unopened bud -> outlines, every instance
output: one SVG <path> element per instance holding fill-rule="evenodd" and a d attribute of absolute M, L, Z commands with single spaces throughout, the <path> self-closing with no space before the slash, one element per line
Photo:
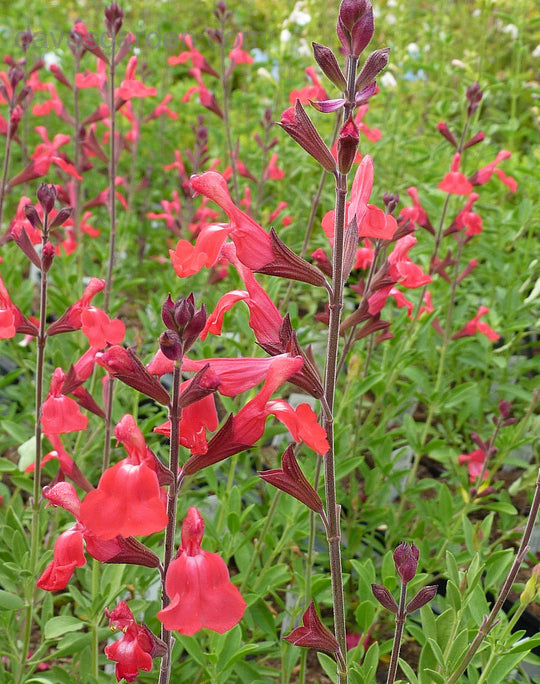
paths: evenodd
<path fill-rule="evenodd" d="M 22 48 L 26 51 L 26 50 L 33 40 L 33 36 L 31 31 L 28 28 L 27 30 L 21 33 L 20 36 L 20 40 Z"/>
<path fill-rule="evenodd" d="M 122 26 L 124 14 L 123 10 L 119 6 L 115 1 L 109 7 L 105 8 L 105 25 L 109 35 L 116 36 L 120 30 Z"/>
<path fill-rule="evenodd" d="M 176 361 L 180 360 L 183 356 L 184 351 L 182 343 L 177 333 L 171 330 L 166 330 L 159 336 L 159 344 L 162 352 L 169 360 Z"/>
<path fill-rule="evenodd" d="M 41 259 L 41 269 L 44 273 L 48 272 L 52 264 L 55 255 L 55 251 L 53 245 L 48 241 L 42 246 Z"/>
<path fill-rule="evenodd" d="M 73 207 L 65 207 L 59 210 L 54 219 L 51 223 L 49 227 L 51 229 L 55 228 L 64 224 L 71 216 L 73 212 Z"/>
<path fill-rule="evenodd" d="M 337 88 L 342 91 L 345 91 L 347 86 L 345 77 L 340 67 L 334 54 L 330 48 L 314 42 L 312 44 L 314 56 L 322 71 Z"/>
<path fill-rule="evenodd" d="M 435 585 L 428 585 L 430 586 L 423 587 L 409 603 L 406 607 L 406 612 L 411 613 L 419 609 L 425 605 L 434 598 L 437 593 L 438 587 Z"/>
<path fill-rule="evenodd" d="M 395 600 L 390 592 L 387 588 L 382 585 L 372 584 L 371 586 L 372 592 L 377 601 L 384 607 L 395 614 L 398 612 L 398 606 Z"/>
<path fill-rule="evenodd" d="M 337 143 L 337 156 L 338 170 L 343 174 L 347 174 L 351 168 L 358 148 L 359 140 L 359 132 L 351 114 L 340 131 Z"/>
<path fill-rule="evenodd" d="M 39 202 L 42 207 L 45 214 L 49 214 L 54 207 L 54 203 L 56 198 L 56 189 L 54 185 L 48 185 L 43 182 L 37 192 L 37 198 Z"/>
<path fill-rule="evenodd" d="M 525 585 L 524 589 L 520 596 L 520 604 L 522 607 L 526 607 L 536 599 L 540 585 L 540 564 L 538 564 L 533 567 L 531 576 Z"/>
<path fill-rule="evenodd" d="M 411 545 L 405 542 L 401 542 L 395 550 L 393 555 L 396 571 L 404 584 L 409 583 L 415 576 L 417 568 L 419 556 L 419 549 L 413 544 Z"/>

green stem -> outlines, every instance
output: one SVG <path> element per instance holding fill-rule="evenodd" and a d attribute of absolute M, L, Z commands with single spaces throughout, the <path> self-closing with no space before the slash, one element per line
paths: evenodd
<path fill-rule="evenodd" d="M 539 469 L 534 495 L 526 525 L 516 556 L 498 597 L 489 615 L 484 617 L 477 634 L 463 658 L 448 680 L 446 684 L 456 684 L 469 665 L 483 641 L 495 625 L 497 616 L 510 592 L 520 567 L 529 549 L 529 541 L 536 522 L 540 505 L 540 471 Z"/>

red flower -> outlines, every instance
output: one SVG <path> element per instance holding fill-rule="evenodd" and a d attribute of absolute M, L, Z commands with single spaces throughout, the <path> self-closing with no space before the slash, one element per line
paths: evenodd
<path fill-rule="evenodd" d="M 41 420 L 45 434 L 55 435 L 63 433 L 72 432 L 86 429 L 88 421 L 87 417 L 82 415 L 76 402 L 62 393 L 65 377 L 64 371 L 60 368 L 56 368 L 51 379 L 49 394 L 43 404 Z"/>
<path fill-rule="evenodd" d="M 151 671 L 152 667 L 152 657 L 162 657 L 166 652 L 166 645 L 152 633 L 145 624 L 138 625 L 128 605 L 124 601 L 120 601 L 115 609 L 110 611 L 106 608 L 105 613 L 110 622 L 111 629 L 115 628 L 123 631 L 123 637 L 105 648 L 105 653 L 108 659 L 117 662 L 116 669 L 116 676 L 118 682 L 124 679 L 129 682 L 135 681 L 140 670 Z"/>
<path fill-rule="evenodd" d="M 55 591 L 65 588 L 76 567 L 81 567 L 85 565 L 86 561 L 83 550 L 83 539 L 82 526 L 78 523 L 64 532 L 57 538 L 54 549 L 54 558 L 40 577 L 37 582 L 37 586 L 42 589 L 50 591 Z"/>
<path fill-rule="evenodd" d="M 246 604 L 237 588 L 230 580 L 226 564 L 220 556 L 202 549 L 201 545 L 204 529 L 204 521 L 197 509 L 191 506 L 182 525 L 182 543 L 176 558 L 169 565 L 165 582 L 165 589 L 170 601 L 169 605 L 156 615 L 167 630 L 175 630 L 182 634 L 191 635 L 204 628 L 223 633 L 235 626 L 243 617 Z"/>
<path fill-rule="evenodd" d="M 252 64 L 254 61 L 253 57 L 247 52 L 241 49 L 243 41 L 243 35 L 240 31 L 236 36 L 233 49 L 229 53 L 229 58 L 233 65 L 241 63 Z"/>
<path fill-rule="evenodd" d="M 439 189 L 450 194 L 463 195 L 469 195 L 472 191 L 473 188 L 471 184 L 463 173 L 459 172 L 461 157 L 460 153 L 456 153 L 453 158 L 451 165 L 451 171 L 445 175 L 444 179 L 438 184 L 438 189 Z"/>
<path fill-rule="evenodd" d="M 470 482 L 475 482 L 481 474 L 484 467 L 484 463 L 487 457 L 485 451 L 481 449 L 477 449 L 468 454 L 463 454 L 458 456 L 458 461 L 460 465 L 467 464 Z M 483 480 L 488 479 L 488 473 L 484 471 Z"/>
<path fill-rule="evenodd" d="M 146 452 L 142 452 L 137 441 L 127 443 L 128 457 L 108 469 L 102 474 L 97 488 L 87 494 L 81 505 L 80 520 L 90 532 L 101 539 L 108 540 L 120 535 L 124 537 L 151 534 L 165 528 L 168 521 L 166 508 L 161 496 L 158 478 L 155 470 L 146 463 Z"/>
<path fill-rule="evenodd" d="M 32 323 L 23 315 L 18 307 L 13 303 L 1 277 L 0 278 L 0 339 L 7 339 L 13 337 L 17 332 L 21 332 L 37 336 L 38 330 L 36 326 Z"/>
<path fill-rule="evenodd" d="M 190 180 L 192 188 L 198 193 L 202 194 L 218 204 L 226 213 L 230 221 L 229 233 L 236 246 L 238 258 L 249 268 L 255 270 L 273 261 L 274 257 L 270 235 L 257 223 L 249 216 L 237 207 L 231 199 L 226 182 L 218 172 L 208 171 L 202 174 L 192 176 Z"/>
<path fill-rule="evenodd" d="M 506 150 L 500 150 L 497 154 L 493 162 L 483 167 L 473 174 L 469 180 L 472 185 L 482 185 L 488 182 L 494 173 L 498 176 L 503 183 L 513 192 L 515 192 L 517 188 L 517 183 L 514 178 L 506 176 L 504 172 L 496 167 L 500 162 L 510 157 L 512 153 Z"/>
<path fill-rule="evenodd" d="M 77 520 L 76 524 L 60 536 L 55 545 L 53 561 L 49 564 L 37 582 L 37 586 L 48 591 L 55 591 L 65 588 L 75 568 L 82 566 L 86 563 L 83 552 L 83 541 L 86 542 L 87 552 L 94 558 L 102 562 L 126 563 L 142 565 L 146 567 L 158 567 L 160 562 L 154 553 L 132 538 L 126 539 L 119 537 L 107 541 L 101 540 L 94 536 L 79 520 L 81 504 L 75 489 L 69 482 L 59 482 L 55 486 L 43 488 L 43 496 L 50 500 L 51 504 L 62 507 L 70 512 Z"/>
<path fill-rule="evenodd" d="M 488 324 L 479 320 L 483 316 L 489 313 L 489 308 L 484 306 L 480 306 L 476 315 L 468 322 L 465 325 L 461 330 L 452 335 L 452 339 L 455 339 L 468 336 L 472 336 L 476 333 L 479 332 L 485 335 L 489 340 L 494 341 L 498 340 L 500 337 L 496 331 L 491 328 Z"/>
<path fill-rule="evenodd" d="M 416 244 L 417 240 L 413 235 L 409 234 L 398 240 L 392 252 L 388 258 L 388 263 L 390 264 L 389 275 L 395 282 L 400 284 L 407 288 L 412 289 L 420 287 L 432 281 L 432 278 L 427 274 L 425 274 L 420 266 L 412 262 L 408 255 L 409 250 Z"/>

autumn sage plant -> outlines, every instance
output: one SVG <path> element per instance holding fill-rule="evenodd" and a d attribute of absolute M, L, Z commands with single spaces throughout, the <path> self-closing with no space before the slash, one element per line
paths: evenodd
<path fill-rule="evenodd" d="M 106 47 L 81 19 L 74 22 L 69 44 L 76 73 L 51 65 L 54 83 L 42 80 L 43 62 L 30 63 L 31 30 L 21 34 L 22 59 L 5 58 L 10 70 L 0 73 L 0 103 L 8 106 L 0 127 L 5 143 L 0 200 L 0 245 L 21 273 L 25 284 L 12 293 L 0 277 L 0 338 L 23 336 L 20 349 L 34 348 L 32 436 L 18 441 L 19 471 L 12 480 L 24 495 L 28 534 L 10 504 L 6 536 L 24 561 L 22 571 L 9 560 L 0 574 L 0 603 L 12 611 L 9 639 L 15 660 L 1 654 L 8 674 L 0 682 L 50 682 L 46 671 L 74 680 L 63 659 L 80 651 L 91 684 L 100 684 L 114 668 L 117 681 L 213 681 L 226 684 L 234 666 L 245 660 L 244 676 L 255 677 L 248 663 L 257 654 L 274 662 L 268 636 L 278 610 L 287 615 L 279 628 L 284 670 L 272 674 L 285 683 L 299 657 L 299 681 L 306 682 L 307 649 L 315 649 L 326 674 L 340 684 L 373 682 L 381 662 L 389 684 L 404 672 L 414 682 L 456 682 L 475 661 L 489 636 L 510 642 L 513 634 L 495 632 L 499 613 L 526 556 L 540 502 L 538 481 L 525 527 L 508 534 L 520 546 L 495 575 L 503 585 L 491 608 L 484 599 L 481 561 L 454 557 L 459 522 L 448 487 L 426 477 L 423 488 L 438 492 L 447 537 L 431 559 L 429 517 L 410 527 L 411 543 L 380 519 L 371 531 L 376 541 L 366 560 L 346 547 L 344 491 L 359 484 L 351 474 L 360 460 L 365 488 L 353 492 L 349 524 L 362 531 L 363 509 L 379 474 L 396 521 L 411 521 L 414 510 L 407 493 L 418 477 L 424 456 L 438 447 L 434 432 L 443 398 L 460 403 L 444 380 L 452 345 L 479 334 L 494 344 L 500 336 L 484 319 L 491 311 L 483 302 L 464 326 L 457 323 L 458 287 L 480 264 L 473 257 L 464 263 L 467 246 L 483 232 L 476 189 L 496 176 L 512 194 L 518 183 L 498 167 L 511 154 L 502 149 L 491 163 L 465 175 L 465 153 L 485 138 L 471 131 L 484 94 L 476 82 L 466 90 L 464 125 L 458 134 L 444 121 L 437 128 L 451 148 L 448 170 L 436 189 L 445 195 L 439 220 L 423 205 L 415 185 L 407 190 L 413 204 L 398 211 L 399 195 L 386 191 L 380 208 L 372 197 L 377 170 L 373 157 L 360 149 L 360 132 L 376 143 L 381 133 L 362 122 L 390 56 L 388 47 L 367 51 L 374 35 L 374 14 L 370 0 L 341 0 L 337 21 L 338 50 L 313 42 L 314 60 L 336 94 L 329 95 L 312 65 L 305 71 L 312 84 L 294 92 L 278 123 L 268 106 L 255 137 L 262 163 L 258 179 L 248 170 L 234 136 L 233 83 L 241 68 L 254 62 L 239 31 L 230 52 L 226 43 L 232 12 L 220 1 L 214 13 L 219 25 L 206 33 L 220 60 L 215 69 L 187 34 L 179 36 L 187 49 L 167 59 L 172 68 L 192 63 L 184 104 L 197 93 L 201 105 L 223 128 L 224 163 L 210 154 L 210 128 L 201 114 L 191 126 L 195 142 L 162 168 L 175 174 L 175 189 L 159 213 L 147 199 L 153 189 L 150 171 L 138 182 L 135 170 L 145 151 L 140 129 L 158 120 L 178 118 L 171 93 L 149 111 L 147 102 L 158 90 L 147 84 L 150 73 L 132 52 L 137 37 L 123 30 L 124 12 L 115 2 L 105 9 Z M 468 523 L 460 543 L 475 551 L 489 534 L 493 516 L 473 531 L 468 519 L 495 493 L 499 448 L 517 420 L 502 388 L 488 438 L 482 426 L 462 430 L 478 448 L 455 458 L 454 468 L 465 477 L 456 504 Z M 296 142 L 321 168 L 321 180 L 311 206 L 301 250 L 290 249 L 280 228 L 261 226 L 266 184 L 285 177 L 273 149 L 278 143 L 290 150 Z M 388 393 L 401 390 L 403 365 L 388 358 L 388 373 L 371 375 L 374 355 L 388 344 L 399 324 L 403 329 L 400 361 L 406 364 L 422 335 L 436 335 L 435 390 L 429 397 L 421 374 L 406 376 L 426 394 L 421 434 L 410 427 L 418 406 L 405 402 L 396 421 L 378 422 Z M 288 541 L 287 528 L 257 575 L 258 552 L 270 548 L 270 529 L 280 508 L 292 503 L 309 521 L 305 553 L 294 543 L 292 552 L 304 566 L 302 587 L 289 571 L 263 596 L 259 585 Z M 408 460 L 397 487 L 393 435 L 379 448 L 390 452 L 383 469 L 375 471 L 376 455 L 359 443 L 362 430 L 403 428 Z M 240 479 L 237 457 L 264 438 L 267 447 L 276 433 L 266 427 L 271 416 L 289 433 L 280 463 L 250 462 L 251 477 Z M 354 454 L 345 451 L 338 440 L 346 401 L 339 383 L 344 378 L 363 387 L 354 410 Z M 135 324 L 120 291 L 130 277 L 137 288 L 145 276 L 144 257 L 164 279 L 153 278 Z M 305 287 L 317 308 L 312 317 L 322 324 L 309 339 L 296 321 L 295 288 Z M 41 141 L 33 151 L 28 146 L 29 117 L 54 115 L 68 132 L 50 137 L 44 125 L 35 129 Z M 425 647 L 416 675 L 401 651 L 407 625 Z M 310 250 L 316 217 L 330 185 L 336 201 L 321 214 L 326 248 Z M 429 288 L 437 277 L 448 287 L 445 317 Z M 424 264 L 409 255 L 419 241 L 416 231 L 431 240 Z M 241 642 L 239 623 L 254 630 L 260 621 L 265 639 Z M 25 187 L 9 224 L 3 227 L 10 192 Z M 287 226 L 292 220 L 281 201 L 267 222 Z M 247 306 L 246 325 L 227 328 L 235 306 Z M 109 236 L 87 260 L 83 246 L 103 231 Z M 248 530 L 245 517 L 267 501 L 268 490 L 275 498 Z M 523 595 L 523 611 L 537 593 L 536 572 Z M 432 602 L 441 587 L 449 604 L 437 617 Z M 329 583 L 311 581 L 317 554 Z M 237 547 L 254 551 L 235 554 L 226 527 L 242 538 Z M 139 256 L 128 238 L 128 219 L 136 225 Z M 93 168 L 101 189 L 94 195 L 85 188 Z M 11 173 L 15 144 L 20 146 L 22 170 Z M 382 317 L 387 301 L 402 309 L 403 315 Z M 332 140 L 315 120 L 334 119 Z M 241 177 L 255 183 L 255 193 L 242 193 Z M 509 514 L 509 504 L 494 501 L 493 512 Z M 217 503 L 220 488 L 227 490 L 229 509 Z M 152 253 L 152 229 L 159 231 L 159 253 Z M 73 108 L 67 106 L 56 87 L 72 94 Z M 150 339 L 144 338 L 139 323 L 146 316 Z M 99 104 L 85 110 L 92 88 Z M 443 583 L 438 563 L 446 562 L 448 579 Z M 78 580 L 81 567 L 90 577 L 85 587 Z M 358 591 L 349 592 L 353 572 L 358 576 Z M 486 603 L 485 611 L 467 609 L 476 601 Z M 363 632 L 350 630 L 352 612 Z M 98 209 L 103 207 L 109 220 L 98 223 Z M 446 220 L 456 200 L 460 205 L 453 219 Z M 122 459 L 112 449 L 113 437 L 121 447 Z M 226 461 L 228 475 L 212 467 Z M 415 303 L 403 290 L 418 291 Z M 82 67 L 95 58 L 95 71 Z"/>

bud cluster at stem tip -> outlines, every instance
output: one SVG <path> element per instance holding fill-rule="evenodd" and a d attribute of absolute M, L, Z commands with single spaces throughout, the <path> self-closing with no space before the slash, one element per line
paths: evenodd
<path fill-rule="evenodd" d="M 161 315 L 167 330 L 162 333 L 159 339 L 161 350 L 167 358 L 174 361 L 180 360 L 185 352 L 191 347 L 205 327 L 207 316 L 206 310 L 204 305 L 196 311 L 193 292 L 187 298 L 181 297 L 174 303 L 170 295 L 163 305 Z"/>

